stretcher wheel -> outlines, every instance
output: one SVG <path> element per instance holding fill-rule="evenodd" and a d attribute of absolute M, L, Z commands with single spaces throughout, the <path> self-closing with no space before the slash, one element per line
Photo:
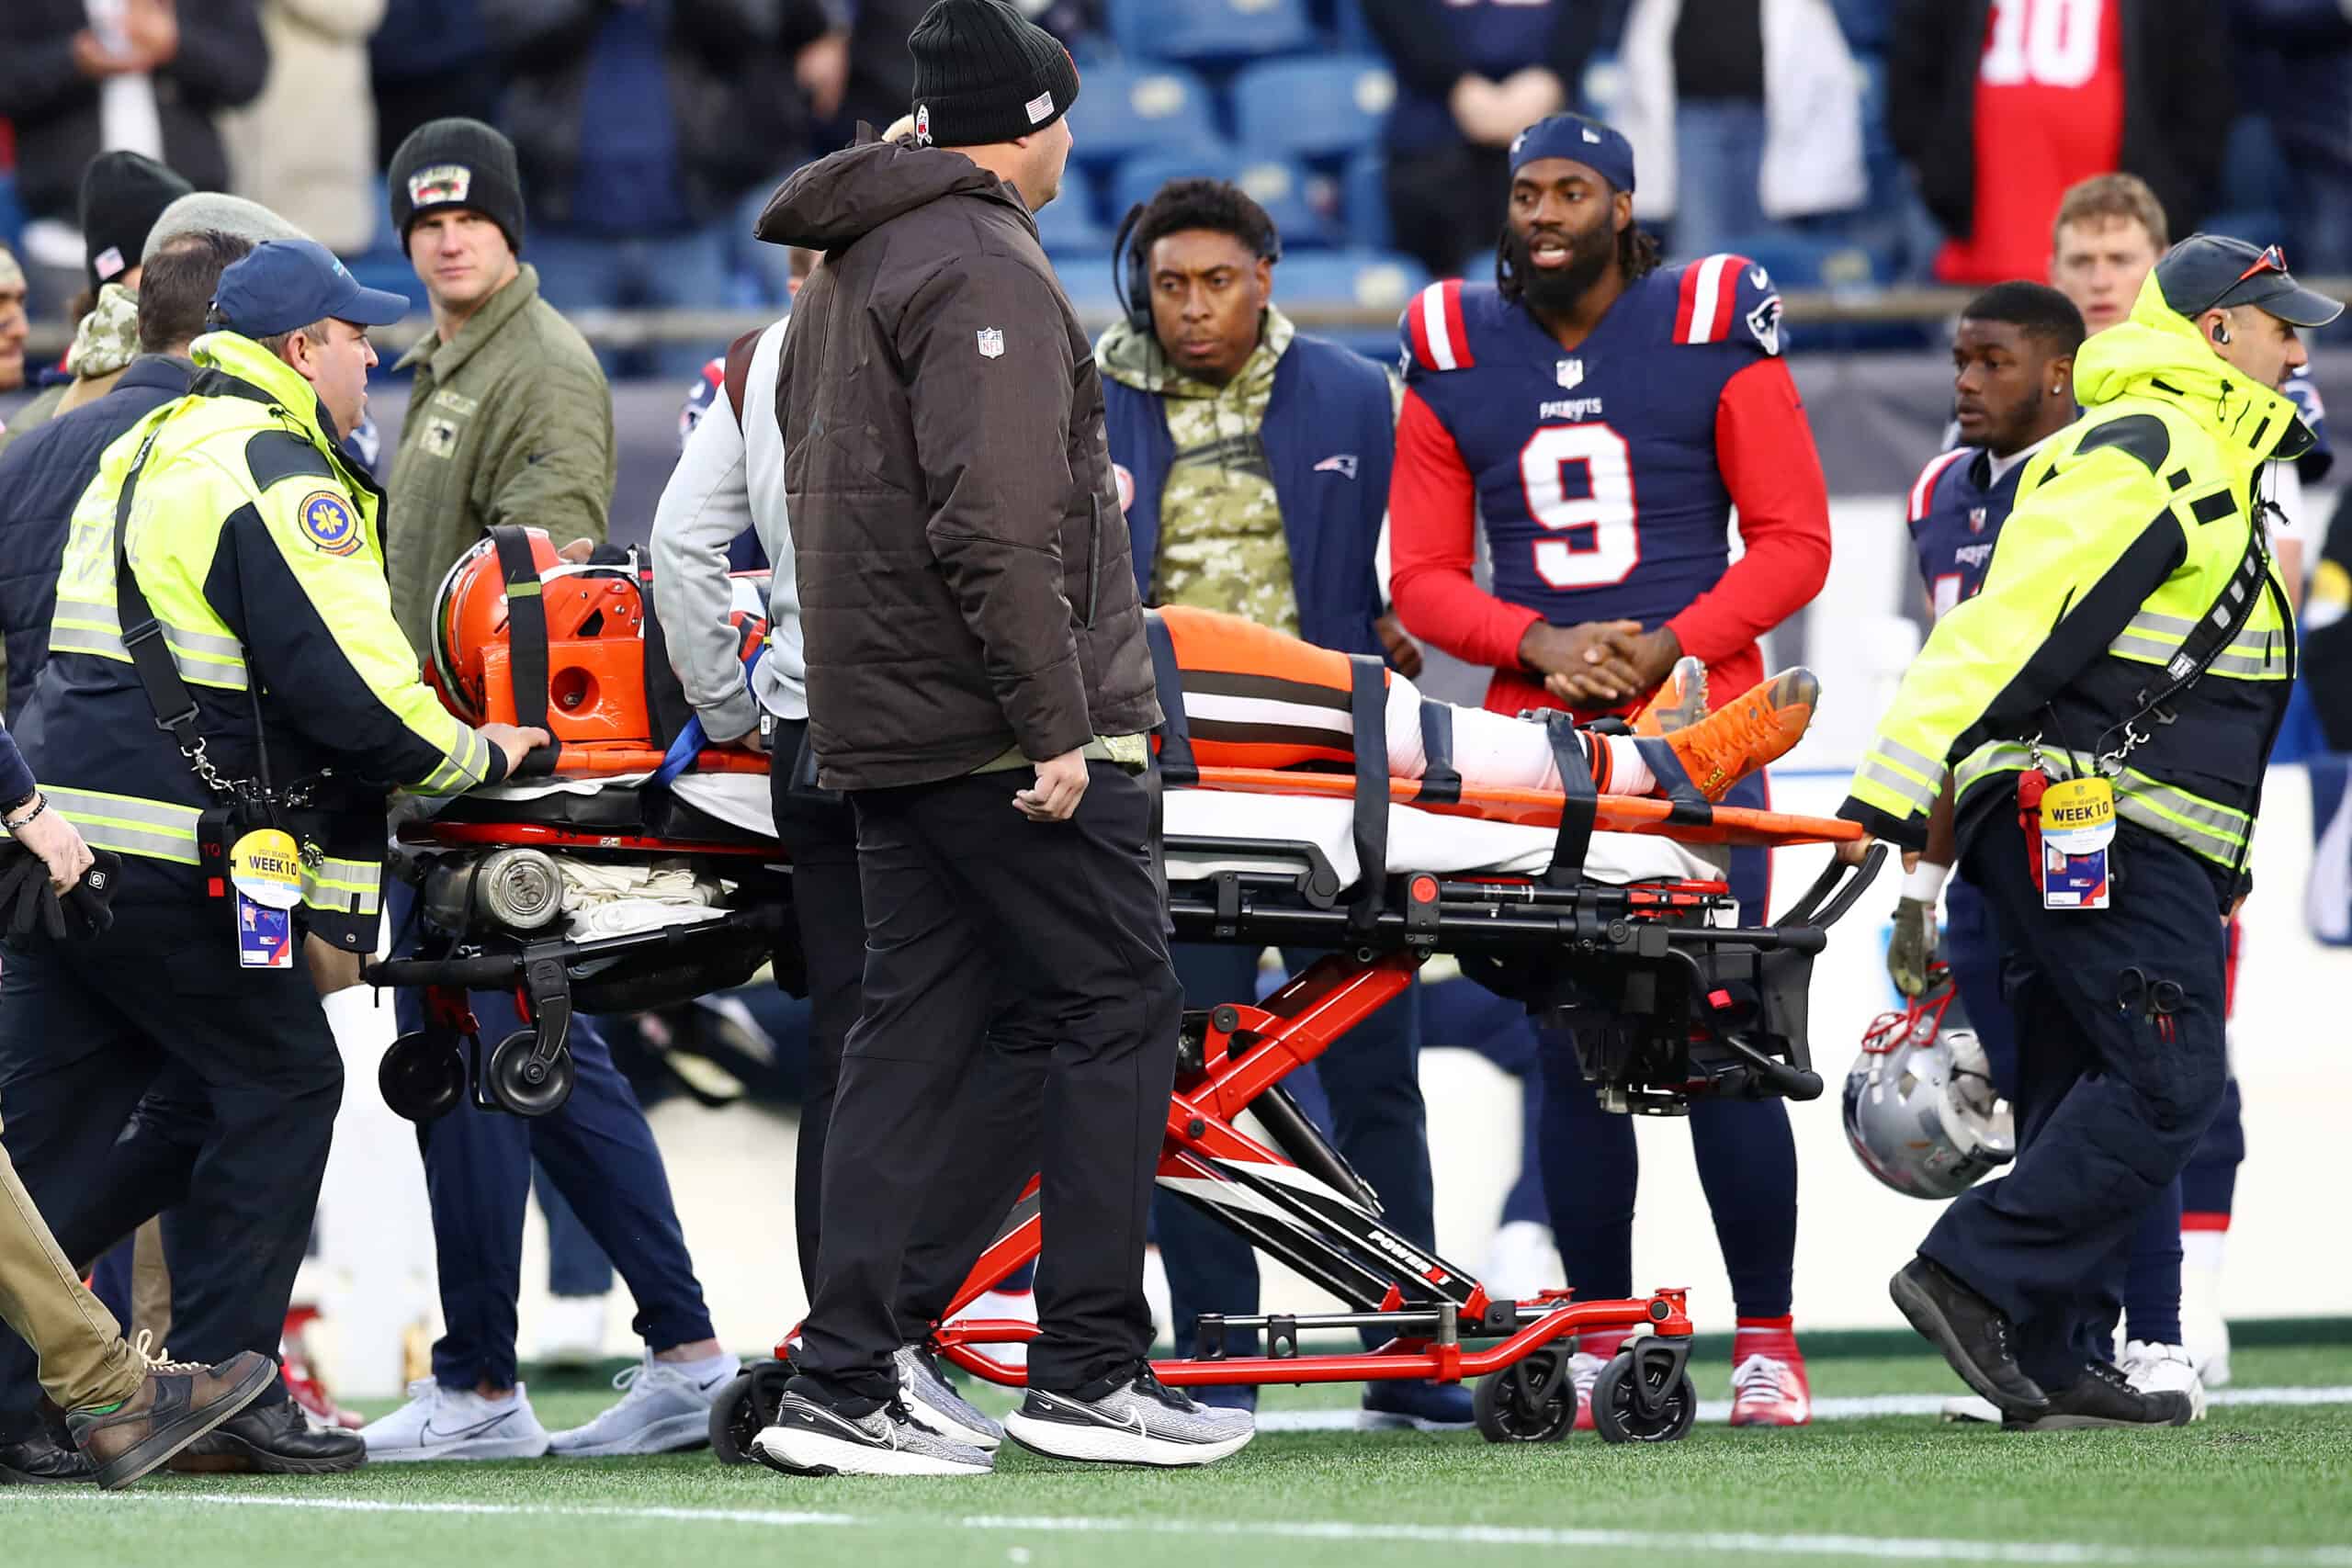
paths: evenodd
<path fill-rule="evenodd" d="M 521 1030 L 508 1036 L 496 1049 L 488 1062 L 486 1089 L 489 1095 L 509 1112 L 525 1117 L 544 1116 L 560 1108 L 568 1099 L 574 1083 L 574 1067 L 569 1049 L 559 1049 L 551 1061 L 538 1061 L 534 1055 L 537 1040 L 533 1030 Z"/>
<path fill-rule="evenodd" d="M 1543 1349 L 1531 1353 L 1514 1365 L 1483 1377 L 1473 1388 L 1473 1406 L 1477 1428 L 1490 1443 L 1555 1442 L 1565 1437 L 1574 1425 L 1575 1392 L 1573 1379 L 1567 1375 L 1566 1353 Z"/>
<path fill-rule="evenodd" d="M 1687 1435 L 1694 1424 L 1699 1402 L 1690 1378 L 1678 1364 L 1665 1358 L 1641 1359 L 1630 1348 L 1614 1357 L 1599 1375 L 1591 1395 L 1594 1425 L 1601 1438 L 1611 1443 L 1679 1441 Z"/>
<path fill-rule="evenodd" d="M 379 1089 L 386 1106 L 403 1118 L 421 1124 L 443 1116 L 458 1105 L 466 1090 L 466 1066 L 462 1054 L 447 1037 L 419 1032 L 401 1035 L 389 1047 L 379 1064 Z"/>
<path fill-rule="evenodd" d="M 723 1389 L 712 1405 L 709 1422 L 709 1440 L 713 1452 L 722 1463 L 730 1465 L 752 1462 L 751 1443 L 759 1431 L 774 1423 L 777 1407 L 793 1368 L 788 1361 L 769 1360 L 752 1363 Z"/>

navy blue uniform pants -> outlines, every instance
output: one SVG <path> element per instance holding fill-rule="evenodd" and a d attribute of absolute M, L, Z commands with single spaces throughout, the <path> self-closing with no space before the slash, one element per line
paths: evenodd
<path fill-rule="evenodd" d="M 2124 823 L 2112 851 L 2113 908 L 2094 911 L 2045 911 L 2014 816 L 2002 812 L 1973 834 L 1962 864 L 1992 912 L 2018 1042 L 2015 1097 L 2020 1155 L 2005 1174 L 1955 1199 L 1918 1249 L 1999 1306 L 2015 1325 L 2019 1365 L 2047 1389 L 2065 1388 L 2111 1343 L 2117 1292 L 2133 1239 L 2148 1211 L 2176 1181 L 2220 1106 L 2225 1079 L 2225 942 L 2212 880 L 2202 863 L 2180 848 Z M 2173 1010 L 2158 1016 L 2144 998 L 2161 982 L 2178 988 Z"/>
<path fill-rule="evenodd" d="M 1623 1298 L 1633 1294 L 1632 1229 L 1639 1172 L 1633 1117 L 1604 1111 L 1578 1064 L 1571 1031 L 1538 1028 L 1542 1069 L 1541 1162 L 1545 1199 L 1568 1282 L 1584 1299 Z M 1781 1317 L 1790 1313 L 1796 1220 L 1797 1172 L 1793 1139 L 1783 1100 L 1694 1100 L 1689 1118 L 1693 1151 L 1740 1317 Z M 1729 881 L 1744 924 L 1760 924 L 1769 917 L 1770 852 L 1756 848 L 1734 850 Z M 1726 795 L 1726 804 L 1766 808 L 1770 800 L 1761 774 L 1739 781 Z"/>
<path fill-rule="evenodd" d="M 661 1156 L 642 1110 L 594 1019 L 575 1015 L 567 1036 L 576 1077 L 571 1098 L 554 1113 L 531 1119 L 476 1108 L 469 1095 L 455 1111 L 418 1129 L 435 1236 L 438 1280 L 446 1330 L 432 1352 L 435 1375 L 444 1386 L 507 1388 L 516 1381 L 517 1312 L 525 1217 L 535 1160 L 628 1284 L 638 1309 L 631 1326 L 656 1350 L 708 1338 L 714 1332 L 680 1227 Z M 493 1044 L 524 1026 L 511 994 L 476 991 L 469 999 L 485 1042 Z M 404 989 L 396 996 L 401 1031 L 424 1027 L 423 992 Z M 394 889 L 395 927 L 405 924 L 411 894 L 403 886 Z"/>
<path fill-rule="evenodd" d="M 2018 1080 L 2018 1043 L 2015 1021 L 2005 990 L 2000 941 L 1988 903 L 1965 874 L 1957 874 L 1947 885 L 1947 923 L 1941 946 L 1960 991 L 1962 1006 L 1985 1050 L 1996 1089 L 2015 1106 Z M 2132 1337 L 2165 1344 L 2180 1343 L 2182 1181 L 2177 1179 L 2149 1205 L 2114 1278 L 2100 1282 L 2109 1332 L 2093 1348 L 2102 1360 L 2114 1359 L 2109 1349 L 2117 1314 L 2127 1315 Z"/>
<path fill-rule="evenodd" d="M 156 1213 L 175 1210 L 164 1235 L 174 1289 L 173 1351 L 178 1359 L 213 1363 L 247 1349 L 276 1358 L 291 1287 L 307 1246 L 345 1077 L 341 1058 L 305 965 L 277 971 L 240 969 L 230 914 L 216 908 L 139 902 L 140 866 L 127 864 L 109 932 L 70 943 L 38 937 L 8 942 L 0 959 L 0 1139 L 67 1258 L 85 1267 Z M 31 1349 L 14 1336 L 0 1336 L 0 1440 L 28 1429 L 39 1396 Z M 283 1382 L 274 1382 L 263 1401 L 284 1399 Z"/>
<path fill-rule="evenodd" d="M 1319 1097 L 1328 1106 L 1329 1122 L 1321 1124 L 1346 1160 L 1379 1196 L 1385 1223 L 1423 1249 L 1434 1249 L 1433 1191 L 1425 1110 L 1418 1077 L 1420 986 L 1417 983 L 1340 1038 L 1312 1067 L 1321 1093 L 1306 1089 L 1302 1108 Z M 1172 1193 L 1156 1193 L 1154 1224 L 1168 1275 L 1177 1353 L 1192 1355 L 1199 1314 L 1255 1314 L 1260 1305 L 1260 1280 L 1254 1251 L 1248 1241 Z M 1170 950 L 1188 1009 L 1256 998 L 1259 950 L 1245 945 L 1182 943 Z M 1313 949 L 1285 948 L 1283 961 L 1295 973 L 1322 955 Z M 1228 1337 L 1229 1354 L 1253 1354 L 1256 1335 Z M 1368 1329 L 1362 1334 L 1368 1348 L 1385 1342 L 1388 1333 Z"/>

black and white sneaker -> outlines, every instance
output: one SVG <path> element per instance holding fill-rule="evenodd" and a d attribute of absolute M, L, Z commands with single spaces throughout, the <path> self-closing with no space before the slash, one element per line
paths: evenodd
<path fill-rule="evenodd" d="M 2176 1390 L 2145 1390 L 2131 1382 L 2124 1370 L 2108 1362 L 2091 1361 L 2075 1382 L 2052 1395 L 2048 1412 L 2037 1417 L 2005 1419 L 2005 1431 L 2044 1431 L 2126 1427 L 2177 1427 L 2188 1425 L 2198 1414 L 2188 1393 Z"/>
<path fill-rule="evenodd" d="M 899 1380 L 900 1398 L 912 1420 L 948 1440 L 992 1453 L 1000 1447 L 1005 1432 L 1002 1427 L 963 1399 L 946 1380 L 931 1352 L 924 1347 L 905 1346 L 893 1356 Z"/>
<path fill-rule="evenodd" d="M 756 1434 L 751 1445 L 753 1457 L 775 1472 L 797 1475 L 966 1476 L 989 1473 L 994 1466 L 989 1453 L 944 1438 L 914 1423 L 902 1403 L 895 1400 L 859 1418 L 842 1415 L 802 1395 L 788 1393 L 782 1398 L 775 1423 Z"/>
<path fill-rule="evenodd" d="M 1254 1416 L 1250 1411 L 1205 1406 L 1182 1392 L 1161 1386 L 1147 1364 L 1128 1382 L 1092 1400 L 1032 1388 L 1023 1404 L 1004 1423 L 1008 1435 L 1023 1447 L 1045 1455 L 1069 1460 L 1172 1467 L 1204 1465 L 1228 1457 L 1249 1444 L 1254 1436 Z"/>

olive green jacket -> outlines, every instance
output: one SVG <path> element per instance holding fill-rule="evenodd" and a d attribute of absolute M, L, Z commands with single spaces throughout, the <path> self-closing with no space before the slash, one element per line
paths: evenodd
<path fill-rule="evenodd" d="M 537 271 L 524 264 L 517 278 L 497 293 L 446 344 L 434 335 L 415 344 L 399 364 L 416 372 L 390 483 L 385 543 L 394 614 L 414 650 L 425 655 L 434 598 L 452 564 L 493 525 L 514 524 L 541 526 L 558 547 L 582 536 L 604 542 L 616 466 L 611 396 L 605 376 L 584 338 L 539 296 Z"/>

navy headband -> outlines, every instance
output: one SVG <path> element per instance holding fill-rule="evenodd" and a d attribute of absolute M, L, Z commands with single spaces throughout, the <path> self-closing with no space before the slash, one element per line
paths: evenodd
<path fill-rule="evenodd" d="M 1635 188 L 1634 154 L 1630 144 L 1621 133 L 1602 123 L 1577 115 L 1562 113 L 1543 119 L 1526 129 L 1510 143 L 1510 168 L 1514 175 L 1530 163 L 1547 158 L 1566 158 L 1584 164 L 1600 174 L 1615 190 L 1631 193 Z"/>

